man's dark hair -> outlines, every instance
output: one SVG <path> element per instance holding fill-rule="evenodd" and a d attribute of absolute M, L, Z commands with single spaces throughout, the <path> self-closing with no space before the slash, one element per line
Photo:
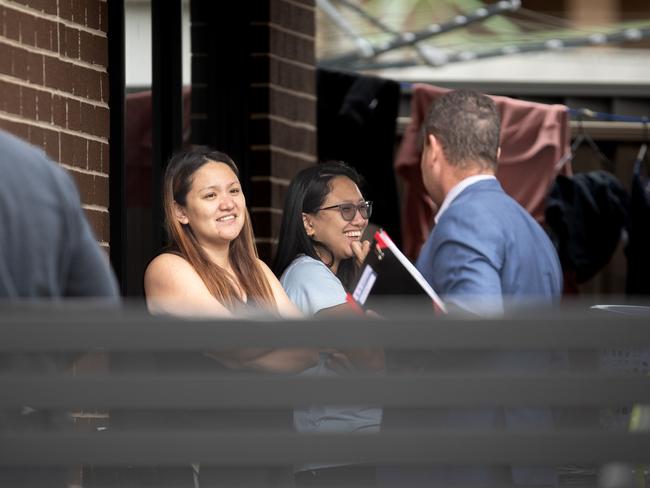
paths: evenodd
<path fill-rule="evenodd" d="M 493 100 L 487 96 L 470 90 L 455 90 L 438 97 L 431 106 L 425 122 L 425 132 L 434 136 L 441 144 L 445 155 L 449 163 L 462 169 L 474 163 L 496 171 L 500 132 L 500 118 Z"/>

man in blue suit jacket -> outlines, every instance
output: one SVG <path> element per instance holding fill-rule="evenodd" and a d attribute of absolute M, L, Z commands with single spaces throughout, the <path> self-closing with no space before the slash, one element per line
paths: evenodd
<path fill-rule="evenodd" d="M 471 91 L 452 91 L 435 100 L 425 121 L 426 137 L 421 165 L 425 187 L 439 208 L 435 227 L 424 246 L 416 267 L 448 304 L 478 315 L 499 314 L 518 304 L 551 304 L 557 301 L 561 292 L 562 276 L 558 258 L 551 242 L 543 230 L 521 206 L 505 193 L 495 177 L 499 148 L 500 119 L 494 103 L 489 97 Z M 385 411 L 383 429 L 394 427 L 408 428 L 483 429 L 519 432 L 531 429 L 553 429 L 553 413 L 547 408 L 498 408 L 440 409 L 404 413 Z M 380 485 L 407 480 L 429 486 L 477 486 L 500 485 L 556 486 L 558 481 L 555 469 L 551 467 L 438 466 L 425 468 L 386 469 L 379 472 Z M 541 372 L 565 368 L 564 355 L 545 351 L 478 351 L 460 355 L 456 352 L 438 351 L 427 359 L 426 369 L 437 372 Z"/>
<path fill-rule="evenodd" d="M 448 303 L 481 315 L 499 313 L 521 304 L 550 304 L 558 301 L 562 287 L 562 274 L 556 251 L 543 229 L 517 202 L 505 193 L 495 177 L 499 152 L 500 119 L 494 102 L 487 96 L 472 91 L 451 91 L 435 100 L 425 122 L 426 136 L 421 162 L 421 170 L 425 187 L 439 208 L 435 220 L 436 224 L 422 250 L 416 266 L 432 286 Z"/>

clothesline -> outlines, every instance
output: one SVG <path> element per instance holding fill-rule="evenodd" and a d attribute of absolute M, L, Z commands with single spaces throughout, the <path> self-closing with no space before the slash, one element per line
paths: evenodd
<path fill-rule="evenodd" d="M 379 45 L 374 45 L 354 31 L 354 29 L 328 0 L 317 0 L 317 5 L 348 37 L 352 38 L 356 46 L 356 50 L 319 61 L 319 66 L 332 68 L 349 66 L 358 61 L 366 61 L 373 60 L 379 55 L 405 47 L 416 47 L 418 43 L 460 28 L 464 28 L 474 23 L 484 21 L 496 15 L 518 10 L 521 6 L 521 0 L 502 0 L 494 4 L 482 6 L 474 11 L 462 14 L 440 23 L 433 23 L 421 30 L 410 32 L 398 33 L 391 40 Z M 425 55 L 425 64 L 440 65 L 439 60 L 430 59 Z M 355 13 L 359 13 L 359 9 L 352 7 L 346 1 L 343 5 L 349 8 L 354 8 Z M 367 19 L 369 14 L 364 13 L 363 17 Z M 378 19 L 372 19 L 376 23 Z M 386 31 L 385 26 L 381 29 Z"/>
<path fill-rule="evenodd" d="M 614 31 L 604 28 L 599 32 L 593 32 L 589 29 L 565 28 L 558 33 L 555 29 L 542 36 L 528 32 L 520 42 L 512 38 L 508 44 L 486 49 L 482 42 L 478 47 L 452 51 L 441 44 L 422 43 L 434 37 L 486 20 L 492 17 L 515 12 L 522 10 L 530 18 L 536 19 L 534 30 L 540 25 L 540 16 L 547 25 L 553 19 L 553 27 L 570 25 L 563 19 L 538 13 L 521 8 L 521 0 L 503 0 L 454 17 L 443 22 L 431 24 L 423 30 L 407 32 L 400 32 L 389 25 L 382 19 L 370 14 L 365 8 L 348 0 L 338 0 L 341 5 L 392 38 L 382 43 L 374 43 L 362 35 L 356 25 L 336 8 L 330 0 L 316 0 L 317 7 L 356 45 L 354 50 L 321 59 L 318 64 L 322 67 L 351 69 L 358 71 L 417 66 L 422 64 L 437 67 L 456 62 L 463 62 L 498 56 L 616 43 L 638 42 L 650 36 L 650 27 L 645 23 L 617 25 L 618 30 Z M 401 55 L 396 59 L 382 61 L 377 59 L 380 55 L 405 47 L 415 48 L 419 61 Z M 585 35 L 576 36 L 577 32 Z"/>
<path fill-rule="evenodd" d="M 450 63 L 463 62 L 508 55 L 531 53 L 546 51 L 556 51 L 565 49 L 596 45 L 619 43 L 637 42 L 650 37 L 650 27 L 642 27 L 638 28 L 625 28 L 618 31 L 607 33 L 597 33 L 579 37 L 559 37 L 533 42 L 525 42 L 498 47 L 479 50 L 471 50 L 447 52 L 441 49 L 433 49 L 428 57 L 431 65 L 439 67 Z M 383 62 L 368 60 L 361 61 L 352 67 L 356 70 L 374 70 L 404 68 L 415 66 L 412 60 L 397 59 Z"/>
<path fill-rule="evenodd" d="M 650 117 L 646 116 L 634 116 L 613 114 L 595 111 L 585 108 L 580 108 L 576 109 L 570 108 L 568 110 L 571 116 L 579 119 L 586 118 L 608 121 L 628 122 L 648 124 L 650 121 Z"/>

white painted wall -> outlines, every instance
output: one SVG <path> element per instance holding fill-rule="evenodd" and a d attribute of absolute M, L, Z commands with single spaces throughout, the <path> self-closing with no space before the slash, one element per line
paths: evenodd
<path fill-rule="evenodd" d="M 151 72 L 152 68 L 151 53 L 152 49 L 151 38 L 151 0 L 125 0 L 125 67 L 126 87 L 150 87 L 152 76 Z M 191 53 L 190 20 L 189 0 L 183 0 L 182 5 L 182 52 L 183 84 L 188 86 L 191 82 Z"/>

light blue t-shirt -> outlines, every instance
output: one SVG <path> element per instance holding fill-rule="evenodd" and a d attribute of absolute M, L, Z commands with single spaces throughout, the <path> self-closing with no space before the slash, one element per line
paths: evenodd
<path fill-rule="evenodd" d="M 341 282 L 322 261 L 303 255 L 296 258 L 286 269 L 280 279 L 281 284 L 289 297 L 305 315 L 312 315 L 323 309 L 346 303 L 346 292 Z M 314 406 L 294 410 L 294 426 L 298 432 L 379 432 L 382 414 L 381 408 L 358 406 Z M 334 376 L 338 374 L 326 366 L 327 354 L 321 354 L 319 364 L 300 373 L 306 376 Z M 300 470 L 324 467 L 323 465 L 302 466 Z"/>
<path fill-rule="evenodd" d="M 346 292 L 340 281 L 328 267 L 321 261 L 302 254 L 292 261 L 281 276 L 280 281 L 287 294 L 294 304 L 306 315 L 314 315 L 320 310 L 342 304 L 346 302 Z"/>

